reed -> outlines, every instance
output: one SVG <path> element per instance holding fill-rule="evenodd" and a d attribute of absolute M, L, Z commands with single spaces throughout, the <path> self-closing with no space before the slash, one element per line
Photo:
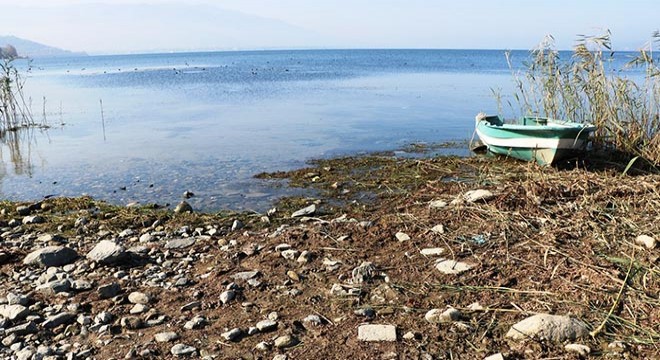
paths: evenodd
<path fill-rule="evenodd" d="M 0 132 L 17 130 L 24 127 L 37 126 L 30 111 L 30 107 L 26 101 L 23 91 L 23 87 L 25 82 L 24 78 L 13 63 L 13 59 L 4 59 L 0 65 Z"/>
<path fill-rule="evenodd" d="M 515 87 L 514 98 L 521 115 L 537 115 L 595 124 L 598 128 L 594 140 L 594 148 L 643 158 L 657 166 L 660 162 L 660 69 L 653 58 L 654 47 L 660 40 L 660 33 L 654 33 L 651 39 L 627 65 L 625 69 L 613 69 L 610 64 L 614 56 L 611 44 L 611 34 L 608 30 L 605 34 L 597 36 L 580 36 L 569 59 L 561 58 L 552 37 L 548 36 L 530 54 L 521 69 L 515 69 L 507 52 L 506 57 L 512 71 Z M 641 73 L 630 73 L 629 68 L 643 69 Z"/>

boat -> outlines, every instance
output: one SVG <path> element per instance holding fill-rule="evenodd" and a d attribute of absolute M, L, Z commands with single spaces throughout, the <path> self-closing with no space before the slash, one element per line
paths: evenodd
<path fill-rule="evenodd" d="M 476 133 L 489 152 L 527 161 L 535 161 L 541 165 L 549 165 L 561 160 L 575 156 L 586 149 L 590 136 L 597 128 L 593 125 L 543 117 L 529 116 L 520 117 L 516 123 L 507 123 L 499 116 L 480 113 L 476 117 Z"/>

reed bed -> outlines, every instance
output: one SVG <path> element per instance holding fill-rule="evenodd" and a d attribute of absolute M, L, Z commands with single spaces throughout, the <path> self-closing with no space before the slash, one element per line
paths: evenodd
<path fill-rule="evenodd" d="M 0 65 L 0 132 L 9 131 L 13 131 L 21 128 L 39 126 L 46 126 L 44 118 L 44 124 L 38 124 L 34 121 L 28 101 L 25 97 L 23 91 L 25 80 L 21 73 L 13 63 L 13 59 L 4 59 Z"/>
<path fill-rule="evenodd" d="M 660 38 L 660 33 L 653 34 L 652 38 L 625 67 L 643 69 L 638 79 L 625 69 L 615 69 L 610 66 L 614 55 L 612 49 L 611 32 L 596 36 L 580 36 L 569 59 L 562 58 L 554 43 L 554 39 L 550 36 L 545 39 L 532 51 L 522 70 L 514 70 L 509 52 L 506 56 L 512 70 L 516 90 L 513 96 L 514 103 L 509 102 L 510 107 L 519 109 L 521 115 L 536 115 L 594 124 L 599 128 L 595 134 L 594 145 L 598 149 L 626 154 L 645 159 L 655 165 L 660 164 L 660 70 L 653 56 L 654 47 Z"/>

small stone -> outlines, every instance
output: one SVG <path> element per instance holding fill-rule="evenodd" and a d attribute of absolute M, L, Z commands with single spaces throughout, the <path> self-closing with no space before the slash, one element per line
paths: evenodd
<path fill-rule="evenodd" d="M 31 299 L 24 295 L 16 294 L 12 293 L 8 293 L 6 296 L 8 306 L 9 305 L 18 305 L 27 306 Z"/>
<path fill-rule="evenodd" d="M 190 311 L 194 309 L 198 309 L 201 308 L 202 304 L 200 301 L 193 301 L 182 306 L 180 310 L 183 311 Z"/>
<path fill-rule="evenodd" d="M 427 256 L 438 256 L 444 253 L 444 249 L 442 248 L 425 248 L 420 251 L 420 254 Z"/>
<path fill-rule="evenodd" d="M 291 270 L 290 270 L 285 274 L 292 280 L 298 282 L 300 282 L 300 276 L 295 271 Z"/>
<path fill-rule="evenodd" d="M 352 283 L 355 284 L 362 284 L 360 283 L 371 281 L 376 274 L 377 273 L 376 268 L 371 262 L 363 262 L 361 265 L 353 269 L 351 274 L 352 276 Z"/>
<path fill-rule="evenodd" d="M 436 269 L 440 271 L 445 274 L 449 274 L 453 275 L 462 273 L 469 270 L 473 268 L 473 265 L 462 262 L 459 262 L 454 260 L 442 259 L 438 259 L 435 265 Z"/>
<path fill-rule="evenodd" d="M 408 332 L 401 337 L 406 340 L 411 340 L 415 339 L 416 336 L 414 332 L 410 331 Z"/>
<path fill-rule="evenodd" d="M 143 322 L 142 321 L 139 317 L 135 316 L 126 316 L 128 317 L 123 317 L 120 321 L 121 326 L 128 329 L 138 329 L 142 327 L 143 326 Z"/>
<path fill-rule="evenodd" d="M 174 212 L 175 213 L 181 213 L 188 212 L 192 213 L 193 212 L 193 208 L 192 207 L 189 203 L 185 201 L 182 201 L 175 207 Z"/>
<path fill-rule="evenodd" d="M 112 241 L 108 240 L 101 240 L 86 256 L 89 260 L 97 262 L 101 264 L 114 264 L 119 263 L 123 261 L 127 258 L 127 254 L 124 247 Z"/>
<path fill-rule="evenodd" d="M 475 190 L 470 190 L 458 197 L 452 201 L 452 205 L 459 204 L 463 202 L 473 203 L 479 201 L 487 201 L 493 198 L 494 194 L 488 190 L 482 189 Z"/>
<path fill-rule="evenodd" d="M 366 317 L 367 318 L 371 318 L 375 317 L 376 314 L 374 309 L 370 307 L 364 307 L 366 308 L 361 308 L 354 311 L 354 314 L 360 316 Z"/>
<path fill-rule="evenodd" d="M 29 309 L 22 305 L 15 304 L 17 305 L 0 305 L 0 316 L 1 316 L 12 321 L 21 320 L 25 318 L 29 313 Z"/>
<path fill-rule="evenodd" d="M 263 341 L 261 342 L 259 342 L 255 347 L 256 350 L 262 351 L 266 351 L 270 350 L 271 346 L 272 346 L 271 343 Z"/>
<path fill-rule="evenodd" d="M 171 332 L 164 332 L 158 333 L 154 335 L 154 340 L 157 342 L 171 342 L 179 339 L 181 337 L 175 332 L 169 331 Z"/>
<path fill-rule="evenodd" d="M 114 316 L 110 313 L 106 311 L 103 311 L 99 313 L 94 317 L 94 322 L 97 324 L 108 324 L 113 320 Z"/>
<path fill-rule="evenodd" d="M 312 215 L 317 211 L 316 206 L 317 205 L 313 204 L 311 205 L 296 211 L 291 215 L 292 218 L 305 216 Z"/>
<path fill-rule="evenodd" d="M 194 347 L 183 344 L 177 344 L 172 347 L 170 351 L 172 355 L 179 356 L 189 356 L 194 355 L 197 351 L 198 350 Z"/>
<path fill-rule="evenodd" d="M 396 239 L 401 242 L 407 241 L 411 240 L 411 238 L 408 234 L 401 232 L 397 232 L 395 235 Z"/>
<path fill-rule="evenodd" d="M 143 233 L 139 238 L 139 242 L 142 243 L 152 242 L 156 240 L 156 238 L 152 235 L 149 233 Z"/>
<path fill-rule="evenodd" d="M 231 231 L 237 231 L 243 228 L 244 226 L 244 224 L 239 220 L 234 220 L 231 227 Z"/>
<path fill-rule="evenodd" d="M 574 352 L 578 354 L 582 357 L 586 357 L 590 354 L 591 350 L 588 346 L 580 344 L 566 344 L 564 348 L 565 350 L 570 352 Z"/>
<path fill-rule="evenodd" d="M 147 304 L 151 301 L 151 297 L 148 295 L 144 293 L 140 292 L 131 292 L 128 296 L 128 301 L 133 304 Z"/>
<path fill-rule="evenodd" d="M 144 304 L 136 304 L 130 309 L 129 313 L 134 315 L 143 313 L 148 311 L 150 307 Z"/>
<path fill-rule="evenodd" d="M 121 286 L 117 283 L 111 283 L 109 284 L 103 285 L 98 288 L 97 291 L 98 294 L 100 299 L 106 299 L 111 298 L 117 295 L 121 292 Z"/>
<path fill-rule="evenodd" d="M 323 321 L 321 317 L 315 314 L 310 314 L 312 315 L 309 315 L 302 320 L 304 324 L 305 323 L 308 323 L 312 325 L 319 326 L 323 325 Z"/>
<path fill-rule="evenodd" d="M 461 317 L 461 313 L 456 309 L 452 307 L 448 307 L 446 310 L 436 309 L 429 310 L 425 315 L 425 320 L 431 323 L 437 324 L 442 323 L 450 323 L 459 320 Z"/>
<path fill-rule="evenodd" d="M 243 334 L 242 330 L 239 328 L 235 328 L 221 334 L 221 336 L 225 339 L 229 341 L 233 341 L 234 342 L 239 341 Z"/>
<path fill-rule="evenodd" d="M 296 250 L 292 249 L 288 249 L 281 252 L 281 256 L 288 260 L 292 260 L 296 259 L 297 256 L 298 258 L 299 252 Z"/>
<path fill-rule="evenodd" d="M 445 207 L 448 205 L 447 202 L 446 202 L 442 200 L 434 200 L 430 202 L 429 203 L 429 207 L 433 209 L 440 209 Z"/>
<path fill-rule="evenodd" d="M 31 321 L 28 321 L 28 322 L 15 326 L 11 328 L 5 329 L 5 334 L 8 335 L 14 334 L 18 336 L 21 336 L 29 334 L 33 334 L 38 332 L 38 329 L 35 323 Z"/>
<path fill-rule="evenodd" d="M 496 353 L 496 354 L 491 355 L 483 359 L 486 360 L 505 360 L 504 356 L 500 353 Z"/>
<path fill-rule="evenodd" d="M 256 325 L 256 328 L 261 332 L 268 332 L 276 330 L 278 326 L 278 322 L 277 321 L 269 320 L 261 320 L 263 321 L 259 321 Z"/>
<path fill-rule="evenodd" d="M 197 239 L 194 237 L 188 237 L 190 238 L 186 238 L 174 239 L 167 242 L 164 247 L 167 249 L 183 249 L 191 246 L 195 244 Z"/>
<path fill-rule="evenodd" d="M 396 327 L 392 325 L 366 324 L 358 327 L 358 340 L 363 341 L 373 342 L 386 341 L 397 341 L 396 331 Z"/>
<path fill-rule="evenodd" d="M 234 280 L 241 280 L 246 281 L 253 278 L 257 277 L 260 273 L 257 271 L 244 271 L 246 272 L 241 272 L 231 275 L 230 278 Z"/>
<path fill-rule="evenodd" d="M 198 329 L 202 328 L 208 324 L 207 319 L 203 316 L 195 316 L 194 318 L 184 324 L 184 328 L 189 330 Z"/>
<path fill-rule="evenodd" d="M 76 317 L 76 313 L 64 312 L 59 314 L 48 317 L 41 325 L 44 329 L 52 329 L 57 327 L 63 324 L 67 324 L 73 322 Z"/>
<path fill-rule="evenodd" d="M 222 303 L 225 304 L 226 304 L 231 301 L 235 298 L 236 294 L 233 290 L 227 290 L 220 294 L 219 298 Z"/>
<path fill-rule="evenodd" d="M 656 240 L 652 237 L 647 235 L 640 235 L 636 237 L 635 242 L 636 244 L 645 246 L 648 249 L 653 249 L 655 248 L 657 244 Z"/>
<path fill-rule="evenodd" d="M 28 206 L 22 205 L 16 207 L 16 213 L 17 211 L 18 215 L 23 216 L 29 215 L 30 211 L 30 207 Z"/>
<path fill-rule="evenodd" d="M 309 263 L 312 259 L 312 253 L 306 250 L 305 250 L 301 252 L 300 255 L 296 261 L 299 263 Z"/>
<path fill-rule="evenodd" d="M 436 234 L 444 234 L 445 232 L 444 226 L 442 224 L 438 224 L 431 228 L 431 231 Z"/>
<path fill-rule="evenodd" d="M 588 332 L 586 325 L 581 321 L 567 316 L 544 314 L 537 314 L 521 321 L 512 326 L 510 330 L 506 333 L 505 337 L 515 340 L 522 340 L 531 337 L 538 337 L 560 342 L 567 340 L 573 340 L 587 336 Z"/>
<path fill-rule="evenodd" d="M 192 192 L 187 190 L 187 191 L 184 192 L 183 195 L 184 198 L 188 199 L 195 196 L 196 195 Z"/>
<path fill-rule="evenodd" d="M 45 222 L 45 218 L 39 215 L 36 215 L 32 216 L 26 216 L 22 219 L 22 223 L 26 225 L 35 224 L 40 224 Z"/>
<path fill-rule="evenodd" d="M 274 341 L 274 345 L 276 348 L 281 349 L 291 347 L 296 345 L 300 342 L 299 341 L 298 339 L 290 335 L 285 335 L 277 337 Z"/>

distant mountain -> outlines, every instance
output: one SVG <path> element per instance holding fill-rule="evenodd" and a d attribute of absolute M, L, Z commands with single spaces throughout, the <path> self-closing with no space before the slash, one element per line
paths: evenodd
<path fill-rule="evenodd" d="M 13 36 L 0 36 L 0 48 L 10 45 L 14 47 L 19 57 L 37 58 L 38 57 L 53 57 L 74 56 L 87 55 L 84 53 L 70 51 L 50 46 L 24 39 Z"/>

